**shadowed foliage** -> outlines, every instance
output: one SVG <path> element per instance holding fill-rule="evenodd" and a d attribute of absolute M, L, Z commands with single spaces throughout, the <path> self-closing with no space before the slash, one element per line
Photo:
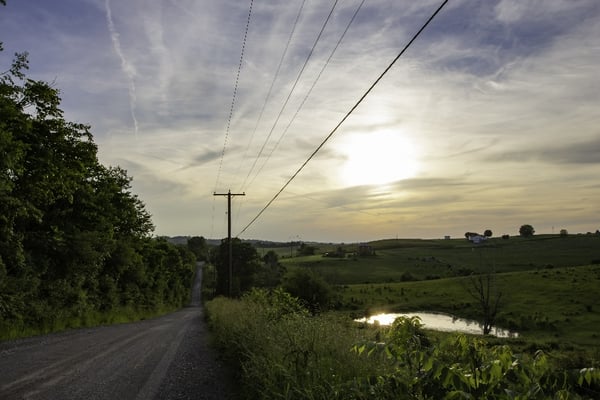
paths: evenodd
<path fill-rule="evenodd" d="M 150 215 L 142 202 L 131 190 L 131 179 L 121 167 L 107 167 L 99 163 L 95 144 L 89 126 L 66 121 L 60 108 L 59 90 L 46 83 L 27 78 L 24 72 L 28 69 L 27 53 L 16 54 L 13 63 L 0 77 L 0 338 L 4 338 L 98 323 L 125 310 L 128 315 L 145 315 L 182 305 L 188 299 L 195 259 L 188 250 L 150 237 L 153 227 Z"/>

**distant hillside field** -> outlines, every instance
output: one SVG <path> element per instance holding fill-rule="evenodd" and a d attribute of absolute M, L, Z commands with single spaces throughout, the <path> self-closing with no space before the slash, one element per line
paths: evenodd
<path fill-rule="evenodd" d="M 376 241 L 368 244 L 376 254 L 362 257 L 356 254 L 356 246 L 345 245 L 343 257 L 324 257 L 322 253 L 311 256 L 286 258 L 281 260 L 286 269 L 313 268 L 335 287 L 339 297 L 337 306 L 339 310 L 351 311 L 356 316 L 371 314 L 381 311 L 394 312 L 423 311 L 443 312 L 462 317 L 477 319 L 480 310 L 475 299 L 470 296 L 466 289 L 470 279 L 480 274 L 493 273 L 495 288 L 502 293 L 502 301 L 497 321 L 499 326 L 519 331 L 523 341 L 542 341 L 548 346 L 582 346 L 600 349 L 600 241 L 599 235 L 575 235 L 564 237 L 556 235 L 542 235 L 529 238 L 514 237 L 509 239 L 493 238 L 478 246 L 464 239 L 436 240 L 401 239 Z"/>

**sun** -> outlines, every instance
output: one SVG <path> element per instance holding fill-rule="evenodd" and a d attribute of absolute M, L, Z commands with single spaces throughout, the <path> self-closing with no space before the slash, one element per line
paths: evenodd
<path fill-rule="evenodd" d="M 341 178 L 344 184 L 349 186 L 368 185 L 382 185 L 416 176 L 419 167 L 416 147 L 406 135 L 398 131 L 379 131 L 371 133 L 350 135 L 340 145 L 340 149 L 346 159 L 340 170 Z"/>

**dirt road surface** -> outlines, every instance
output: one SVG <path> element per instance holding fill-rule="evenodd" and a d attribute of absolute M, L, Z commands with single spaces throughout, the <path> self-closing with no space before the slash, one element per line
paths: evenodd
<path fill-rule="evenodd" d="M 191 399 L 236 399 L 233 380 L 227 369 L 209 346 L 208 332 L 203 318 L 200 300 L 201 270 L 199 266 L 190 305 L 176 312 L 158 318 L 132 323 L 77 330 L 0 343 L 0 400 L 27 399 L 37 400 L 102 399 L 146 400 Z"/>

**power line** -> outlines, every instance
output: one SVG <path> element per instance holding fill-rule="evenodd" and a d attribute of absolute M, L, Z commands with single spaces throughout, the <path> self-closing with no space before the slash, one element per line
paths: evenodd
<path fill-rule="evenodd" d="M 288 38 L 286 45 L 282 54 L 277 68 L 264 101 L 258 118 L 255 125 L 241 162 L 240 163 L 236 172 L 238 176 L 239 171 L 244 163 L 249 149 L 254 139 L 257 130 L 260 123 L 269 100 L 270 100 L 273 88 L 281 70 L 282 65 L 297 27 L 299 21 L 303 11 L 306 0 L 303 0 L 299 9 L 298 10 L 296 17 Z M 240 186 L 240 189 L 244 187 L 262 152 L 266 144 L 266 140 L 258 155 L 255 159 L 248 173 Z M 240 213 L 239 212 L 242 206 L 242 202 L 240 202 L 237 209 L 236 218 L 236 222 L 237 224 L 237 219 Z"/>
<path fill-rule="evenodd" d="M 296 87 L 308 63 L 311 58 L 318 43 L 329 21 L 338 2 L 338 0 L 335 1 L 324 23 L 323 24 L 319 33 L 313 44 L 311 49 L 302 67 L 299 72 L 293 85 L 274 122 L 258 154 L 252 167 L 249 171 L 246 180 L 250 175 L 254 169 L 254 168 L 273 132 Z M 265 162 L 269 160 L 267 158 Z"/>
<path fill-rule="evenodd" d="M 267 104 L 270 99 L 274 85 L 278 77 L 290 44 L 293 37 L 305 4 L 306 0 L 303 0 L 297 14 L 285 47 L 280 59 L 277 69 L 272 80 L 255 125 L 242 160 L 238 168 L 238 172 L 245 160 L 249 148 L 253 140 L 264 113 Z M 248 178 L 255 167 L 256 163 L 262 152 L 266 143 L 266 140 L 248 173 L 241 186 L 244 187 Z"/>
<path fill-rule="evenodd" d="M 237 94 L 239 79 L 243 63 L 244 55 L 247 39 L 248 32 L 251 19 L 253 4 L 253 0 L 250 0 L 250 4 L 245 31 L 242 43 L 240 59 L 236 76 L 230 109 L 227 123 L 226 128 L 224 144 L 221 155 L 217 176 L 215 184 L 215 191 L 219 183 L 222 166 L 228 142 L 231 122 L 235 104 Z"/>
<path fill-rule="evenodd" d="M 267 162 L 279 145 L 302 108 L 328 65 L 336 52 L 351 26 L 366 0 L 362 0 L 353 14 L 333 49 L 314 80 L 311 86 L 305 95 L 302 101 L 296 110 L 294 114 L 284 129 L 278 140 L 265 161 L 258 170 L 248 185 L 252 185 L 254 181 L 258 176 L 265 166 Z M 258 157 L 257 157 L 241 187 L 243 188 L 250 174 L 258 161 Z M 239 215 L 240 203 L 236 216 Z"/>
<path fill-rule="evenodd" d="M 271 150 L 265 161 L 261 166 L 250 183 L 251 185 L 265 166 L 272 155 L 278 147 L 284 137 L 297 116 L 301 110 L 328 65 L 333 57 L 338 48 L 363 5 L 366 0 L 362 0 L 346 27 L 330 54 L 328 58 L 324 64 L 301 102 L 290 120 L 283 131 L 275 145 Z"/>
<path fill-rule="evenodd" d="M 333 135 L 338 129 L 362 102 L 367 96 L 411 45 L 448 2 L 448 0 L 444 0 L 434 13 L 430 17 L 399 53 L 385 69 L 373 83 L 341 120 L 325 138 L 307 159 L 289 179 L 283 186 L 263 208 L 242 230 L 237 236 L 238 236 L 245 232 L 262 214 L 277 198 L 318 152 Z"/>
<path fill-rule="evenodd" d="M 231 122 L 232 117 L 235 104 L 238 87 L 239 79 L 243 63 L 244 55 L 252 12 L 253 4 L 253 0 L 250 0 L 250 4 L 247 19 L 241 50 L 240 59 L 237 71 L 229 114 L 227 123 L 223 148 L 221 154 L 214 190 L 216 191 L 219 184 L 220 177 L 225 154 L 228 142 Z M 213 198 L 211 225 L 211 237 L 215 229 L 214 228 L 215 201 L 213 196 Z"/>

